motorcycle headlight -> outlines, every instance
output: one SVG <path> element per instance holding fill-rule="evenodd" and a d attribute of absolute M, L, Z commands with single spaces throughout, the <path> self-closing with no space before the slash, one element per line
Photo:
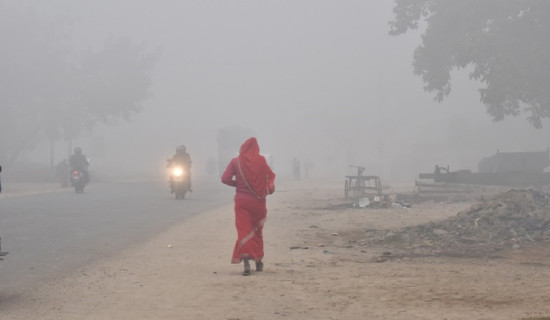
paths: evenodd
<path fill-rule="evenodd" d="M 172 172 L 173 175 L 176 176 L 182 176 L 184 172 L 182 168 L 174 168 Z"/>

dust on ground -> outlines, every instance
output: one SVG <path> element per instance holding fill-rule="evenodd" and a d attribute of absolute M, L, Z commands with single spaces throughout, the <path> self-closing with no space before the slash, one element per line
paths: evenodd
<path fill-rule="evenodd" d="M 233 223 L 232 204 L 207 212 L 177 226 L 140 247 L 78 270 L 63 279 L 4 301 L 0 292 L 0 313 L 2 319 L 223 319 L 239 320 L 260 319 L 524 319 L 550 315 L 550 249 L 548 245 L 548 196 L 532 190 L 497 190 L 480 189 L 475 192 L 434 197 L 414 195 L 412 186 L 388 185 L 382 190 L 394 203 L 358 207 L 356 200 L 344 199 L 341 181 L 321 180 L 280 182 L 276 193 L 268 199 L 268 218 L 264 230 L 265 246 L 264 271 L 241 277 L 242 265 L 229 264 L 236 235 Z"/>

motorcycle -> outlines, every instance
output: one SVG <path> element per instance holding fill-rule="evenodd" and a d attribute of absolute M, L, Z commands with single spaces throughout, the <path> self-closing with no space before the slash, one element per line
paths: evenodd
<path fill-rule="evenodd" d="M 71 186 L 74 187 L 75 193 L 83 193 L 84 187 L 85 187 L 87 183 L 85 173 L 80 170 L 73 170 L 71 174 L 71 180 L 70 178 Z"/>
<path fill-rule="evenodd" d="M 175 166 L 170 169 L 170 184 L 171 192 L 175 194 L 176 199 L 184 199 L 187 192 L 191 191 L 190 184 L 190 176 L 187 168 L 180 166 Z"/>
<path fill-rule="evenodd" d="M 5 256 L 9 253 L 7 252 L 3 252 L 1 249 L 1 237 L 0 239 L 0 257 Z M 3 260 L 3 258 L 0 258 L 0 260 Z"/>

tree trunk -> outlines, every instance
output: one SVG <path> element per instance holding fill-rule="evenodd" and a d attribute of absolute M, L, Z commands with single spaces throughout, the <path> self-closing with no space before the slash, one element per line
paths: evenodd
<path fill-rule="evenodd" d="M 68 138 L 67 141 L 67 159 L 69 159 L 72 154 L 73 146 L 72 147 L 73 143 L 73 142 L 71 138 Z"/>

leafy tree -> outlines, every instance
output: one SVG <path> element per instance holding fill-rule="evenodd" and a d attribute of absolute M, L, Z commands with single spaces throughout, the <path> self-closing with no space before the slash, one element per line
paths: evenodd
<path fill-rule="evenodd" d="M 88 50 L 81 55 L 78 66 L 78 82 L 80 86 L 77 90 L 78 94 L 75 98 L 85 117 L 87 126 L 92 126 L 99 122 L 107 124 L 115 124 L 118 118 L 129 119 L 131 115 L 138 113 L 141 109 L 141 103 L 149 97 L 148 89 L 151 84 L 151 71 L 158 57 L 157 53 L 147 53 L 145 44 L 135 44 L 125 38 L 114 39 L 110 38 L 105 43 L 104 50 L 98 51 Z"/>
<path fill-rule="evenodd" d="M 9 162 L 13 161 L 20 153 L 35 146 L 44 130 L 43 122 L 47 107 L 54 104 L 62 89 L 58 75 L 66 73 L 66 64 L 64 60 L 69 51 L 67 46 L 65 30 L 60 27 L 69 21 L 62 18 L 51 21 L 47 21 L 36 16 L 32 11 L 23 13 L 8 7 L 3 7 L 0 11 L 0 40 L 2 44 L 0 55 L 0 159 Z"/>
<path fill-rule="evenodd" d="M 413 59 L 414 73 L 422 77 L 426 91 L 435 92 L 435 100 L 440 102 L 451 93 L 451 81 L 450 72 L 454 69 L 468 68 L 470 78 L 478 81 L 482 85 L 479 89 L 481 101 L 494 121 L 499 121 L 508 116 L 517 116 L 523 113 L 527 115 L 527 119 L 535 128 L 542 128 L 542 119 L 550 117 L 550 43 L 547 39 L 550 35 L 550 0 L 527 0 L 523 1 L 507 0 L 396 0 L 394 8 L 394 20 L 390 22 L 390 35 L 399 35 L 423 25 L 422 43 L 416 48 Z"/>
<path fill-rule="evenodd" d="M 157 53 L 148 53 L 145 45 L 132 43 L 129 39 L 108 39 L 100 50 L 88 49 L 80 52 L 73 48 L 70 37 L 71 19 L 64 17 L 48 20 L 30 11 L 20 11 L 15 7 L 4 6 L 0 2 L 0 41 L 3 45 L 0 51 L 0 161 L 13 162 L 20 153 L 31 148 L 42 139 L 46 138 L 52 141 L 63 139 L 70 141 L 77 138 L 83 129 L 91 129 L 100 122 L 109 125 L 115 124 L 118 118 L 128 119 L 141 110 L 141 103 L 149 97 L 149 88 L 151 84 L 151 72 L 158 57 Z"/>

